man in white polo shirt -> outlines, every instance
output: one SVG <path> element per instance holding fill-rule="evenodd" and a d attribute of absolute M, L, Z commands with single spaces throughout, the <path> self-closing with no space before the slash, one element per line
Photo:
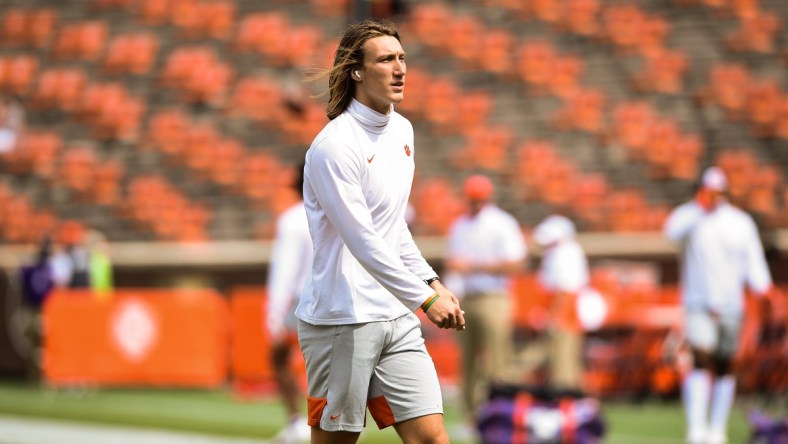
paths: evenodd
<path fill-rule="evenodd" d="M 664 227 L 665 236 L 681 244 L 681 296 L 686 316 L 685 333 L 693 353 L 694 369 L 686 376 L 683 386 L 683 395 L 687 418 L 687 442 L 692 443 L 717 444 L 727 442 L 726 432 L 728 419 L 735 393 L 735 381 L 731 366 L 731 360 L 737 350 L 744 307 L 744 292 L 745 284 L 755 295 L 762 296 L 769 292 L 772 282 L 756 226 L 750 215 L 728 203 L 724 196 L 727 186 L 727 180 L 721 168 L 711 167 L 704 171 L 694 199 L 677 207 L 669 216 Z"/>
<path fill-rule="evenodd" d="M 465 321 L 456 296 L 442 285 L 414 242 L 405 220 L 414 172 L 416 149 L 412 124 L 392 108 L 403 99 L 406 74 L 405 56 L 395 24 L 384 20 L 368 20 L 349 26 L 341 39 L 329 75 L 328 123 L 315 138 L 306 156 L 304 202 L 315 251 L 312 272 L 296 311 L 299 341 L 306 362 L 309 416 L 313 443 L 355 443 L 365 424 L 367 407 L 379 427 L 393 426 L 404 442 L 449 443 L 443 419 L 442 396 L 434 364 L 426 349 L 415 310 L 422 309 L 430 321 L 442 328 L 464 330 Z"/>
<path fill-rule="evenodd" d="M 491 382 L 512 383 L 513 325 L 512 315 L 513 301 L 510 295 L 511 277 L 525 267 L 526 245 L 519 225 L 514 217 L 492 203 L 494 188 L 490 179 L 482 175 L 472 175 L 465 180 L 463 190 L 468 206 L 466 213 L 460 216 L 450 228 L 445 268 L 447 283 L 460 295 L 469 325 L 468 330 L 461 338 L 463 373 L 462 387 L 465 413 L 471 423 L 486 396 Z"/>
<path fill-rule="evenodd" d="M 544 251 L 538 275 L 539 283 L 552 296 L 549 329 L 549 380 L 551 387 L 560 390 L 577 390 L 582 388 L 582 363 L 583 329 L 577 315 L 578 299 L 583 291 L 588 291 L 589 277 L 588 262 L 584 251 L 575 238 L 575 227 L 571 220 L 561 215 L 550 215 L 535 227 L 534 240 Z"/>

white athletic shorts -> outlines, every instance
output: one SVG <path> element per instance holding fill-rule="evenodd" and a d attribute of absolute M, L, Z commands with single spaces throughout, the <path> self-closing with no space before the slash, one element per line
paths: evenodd
<path fill-rule="evenodd" d="M 702 311 L 690 311 L 686 313 L 685 323 L 687 340 L 692 347 L 700 350 L 709 351 L 719 356 L 730 357 L 734 355 L 738 349 L 740 329 L 742 320 L 740 316 L 721 316 L 719 320 L 714 319 L 708 312 Z"/>
<path fill-rule="evenodd" d="M 367 407 L 380 429 L 402 421 L 431 414 L 443 414 L 442 396 L 435 366 L 426 349 L 421 332 L 419 318 L 412 313 L 394 320 L 359 324 L 330 326 L 314 325 L 302 321 L 298 322 L 299 343 L 305 359 L 308 385 L 308 424 L 327 431 L 361 432 L 365 425 Z"/>

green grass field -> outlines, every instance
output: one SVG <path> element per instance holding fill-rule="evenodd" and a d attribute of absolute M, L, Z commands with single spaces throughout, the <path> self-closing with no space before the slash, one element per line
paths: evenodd
<path fill-rule="evenodd" d="M 116 389 L 84 390 L 58 390 L 43 388 L 37 385 L 0 381 L 0 415 L 31 417 L 184 431 L 264 439 L 273 436 L 285 421 L 284 411 L 274 398 L 241 399 L 230 390 Z M 683 421 L 680 404 L 676 401 L 636 403 L 617 402 L 604 403 L 604 410 L 609 432 L 605 442 L 612 444 L 653 444 L 682 443 Z M 378 431 L 370 419 L 360 442 L 371 444 L 399 443 L 393 430 Z M 729 436 L 731 443 L 745 443 L 748 432 L 742 409 L 736 408 L 731 418 Z M 458 416 L 452 400 L 446 399 L 446 421 L 448 429 L 457 424 Z"/>

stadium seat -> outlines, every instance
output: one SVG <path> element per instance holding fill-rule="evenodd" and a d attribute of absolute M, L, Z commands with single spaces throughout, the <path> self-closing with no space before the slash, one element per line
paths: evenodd
<path fill-rule="evenodd" d="M 19 96 L 26 96 L 29 92 L 38 70 L 38 62 L 37 58 L 31 55 L 17 55 L 19 56 L 0 57 L 0 91 Z"/>
<path fill-rule="evenodd" d="M 724 40 L 727 48 L 732 51 L 742 52 L 742 51 L 762 53 L 773 53 L 775 50 L 775 41 L 782 24 L 780 18 L 775 12 L 767 11 L 760 11 L 748 17 L 743 17 L 740 21 L 739 28 L 726 35 Z"/>
<path fill-rule="evenodd" d="M 512 130 L 507 126 L 499 125 L 484 125 L 465 132 L 466 142 L 452 158 L 452 164 L 460 169 L 469 170 L 475 170 L 480 169 L 495 172 L 502 171 L 508 164 L 508 156 L 513 138 Z"/>
<path fill-rule="evenodd" d="M 179 157 L 182 155 L 186 147 L 186 137 L 190 122 L 189 118 L 184 112 L 177 109 L 162 109 L 150 117 L 145 137 L 145 143 L 142 144 L 143 149 L 152 149 L 161 151 L 170 158 Z"/>
<path fill-rule="evenodd" d="M 278 48 L 283 45 L 284 37 L 289 27 L 289 21 L 286 15 L 282 13 L 272 12 L 258 12 L 246 15 L 241 20 L 234 41 L 234 50 L 241 52 L 256 52 L 261 54 L 265 54 L 278 51 Z"/>
<path fill-rule="evenodd" d="M 60 184 L 73 191 L 80 201 L 86 202 L 94 184 L 94 173 L 99 161 L 93 148 L 91 146 L 71 146 L 63 153 L 61 161 L 61 166 L 58 170 L 56 181 Z"/>
<path fill-rule="evenodd" d="M 515 39 L 511 32 L 504 29 L 490 29 L 481 36 L 480 46 L 478 57 L 478 68 L 493 74 L 504 80 L 515 80 L 516 76 L 513 70 L 513 59 L 512 55 L 515 45 Z"/>
<path fill-rule="evenodd" d="M 604 118 L 606 99 L 601 90 L 595 89 L 587 89 L 583 90 L 579 90 L 574 94 L 566 98 L 564 107 L 556 112 L 553 118 L 554 125 L 559 129 L 564 130 L 577 130 L 587 132 L 593 134 L 600 134 L 606 127 L 606 123 Z"/>
<path fill-rule="evenodd" d="M 35 93 L 32 98 L 32 103 L 33 107 L 48 108 L 52 108 L 70 112 L 76 108 L 82 96 L 83 91 L 87 84 L 87 78 L 85 72 L 76 68 L 53 68 L 42 73 Z"/>
<path fill-rule="evenodd" d="M 428 48 L 437 54 L 446 48 L 447 40 L 446 31 L 453 19 L 452 14 L 448 7 L 442 3 L 424 3 L 416 5 L 411 11 L 409 23 L 412 31 L 417 39 Z"/>
<path fill-rule="evenodd" d="M 250 119 L 268 128 L 273 128 L 283 117 L 283 111 L 281 107 L 284 102 L 284 96 L 279 85 L 273 79 L 265 77 L 242 78 L 235 83 L 233 92 L 228 102 L 227 113 L 231 116 L 242 116 Z"/>
<path fill-rule="evenodd" d="M 568 0 L 565 6 L 565 14 L 562 15 L 560 23 L 563 29 L 574 34 L 586 37 L 595 37 L 599 32 L 599 17 L 601 10 L 601 6 L 599 0 Z"/>
<path fill-rule="evenodd" d="M 99 205 L 112 206 L 116 205 L 119 201 L 121 193 L 121 180 L 124 174 L 124 169 L 121 163 L 116 161 L 108 161 L 97 164 L 93 174 L 94 184 L 90 192 L 90 197 L 91 201 Z"/>
<path fill-rule="evenodd" d="M 635 52 L 641 37 L 641 32 L 647 19 L 646 14 L 637 6 L 633 4 L 617 4 L 606 7 L 602 14 L 602 18 L 603 32 L 607 40 L 623 54 L 630 54 Z"/>
<path fill-rule="evenodd" d="M 455 16 L 448 24 L 447 28 L 443 31 L 446 35 L 446 43 L 448 52 L 450 56 L 459 61 L 461 66 L 466 68 L 473 69 L 479 68 L 478 61 L 480 55 L 481 45 L 481 40 L 479 36 L 486 34 L 483 24 L 472 15 Z"/>
<path fill-rule="evenodd" d="M 174 0 L 138 0 L 135 2 L 136 6 L 136 15 L 141 22 L 146 25 L 152 26 L 165 24 L 168 20 L 170 15 L 170 11 L 174 4 Z"/>
<path fill-rule="evenodd" d="M 701 89 L 699 93 L 702 101 L 706 103 L 716 104 L 724 109 L 732 120 L 739 120 L 744 118 L 745 107 L 747 103 L 747 91 L 752 80 L 750 73 L 743 64 L 735 63 L 720 63 L 715 65 L 709 70 L 708 85 L 705 89 Z"/>
<path fill-rule="evenodd" d="M 638 101 L 636 102 L 626 102 L 617 104 L 612 111 L 612 132 L 614 139 L 628 148 L 628 154 L 631 159 L 636 160 L 641 160 L 645 158 L 645 149 L 650 140 L 652 127 L 656 122 L 658 117 L 656 112 L 647 101 Z"/>
<path fill-rule="evenodd" d="M 44 48 L 49 45 L 58 19 L 58 13 L 53 8 L 37 8 L 33 9 L 9 8 L 3 16 L 0 26 L 0 42 L 2 46 L 27 48 Z"/>
<path fill-rule="evenodd" d="M 687 54 L 681 51 L 675 50 L 664 50 L 655 54 L 646 56 L 644 60 L 644 65 L 641 71 L 636 74 L 632 80 L 637 90 L 667 94 L 679 94 L 683 89 L 683 79 L 689 68 L 689 60 Z"/>
<path fill-rule="evenodd" d="M 464 204 L 456 191 L 452 186 L 449 180 L 444 177 L 431 177 L 429 178 L 417 178 L 411 197 L 411 201 L 415 211 L 417 223 L 414 235 L 446 235 L 453 221 L 464 211 Z M 436 206 L 433 202 L 441 202 L 441 206 Z"/>
<path fill-rule="evenodd" d="M 108 34 L 108 30 L 106 22 L 99 20 L 88 20 L 86 21 L 69 23 L 62 28 L 57 38 L 53 48 L 53 57 L 60 60 L 76 60 L 93 62 L 97 60 L 101 54 L 104 48 Z"/>
<path fill-rule="evenodd" d="M 350 0 L 309 0 L 309 3 L 314 13 L 321 17 L 327 17 L 331 18 L 344 16 L 348 14 L 351 3 Z"/>
<path fill-rule="evenodd" d="M 546 87 L 549 94 L 567 99 L 579 95 L 587 95 L 582 92 L 581 79 L 585 69 L 585 65 L 581 57 L 570 55 L 561 55 L 555 57 L 550 64 L 550 74 L 545 80 Z"/>
<path fill-rule="evenodd" d="M 520 79 L 528 85 L 534 93 L 544 93 L 546 85 L 553 73 L 553 64 L 558 55 L 556 49 L 549 42 L 542 40 L 531 40 L 522 42 L 520 46 L 517 50 L 517 70 Z"/>
<path fill-rule="evenodd" d="M 155 61 L 159 43 L 156 34 L 149 32 L 136 32 L 136 33 L 120 35 L 113 38 L 109 45 L 105 56 L 103 60 L 103 66 L 104 72 L 111 75 L 128 74 L 144 75 L 148 73 L 152 67 Z"/>
<path fill-rule="evenodd" d="M 458 116 L 458 110 L 455 104 L 456 98 L 460 96 L 460 89 L 454 80 L 449 77 L 433 77 L 431 82 L 427 86 L 425 102 L 425 117 L 433 126 L 436 133 L 445 135 L 448 134 L 456 134 L 458 130 L 456 123 Z"/>
<path fill-rule="evenodd" d="M 747 99 L 745 111 L 747 118 L 752 125 L 753 131 L 756 137 L 763 138 L 770 138 L 774 137 L 776 124 L 781 112 L 783 97 L 786 95 L 779 84 L 777 79 L 758 79 L 751 82 L 747 91 Z"/>

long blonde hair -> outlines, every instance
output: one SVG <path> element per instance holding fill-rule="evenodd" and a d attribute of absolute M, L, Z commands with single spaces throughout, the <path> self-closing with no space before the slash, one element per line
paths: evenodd
<path fill-rule="evenodd" d="M 363 46 L 370 39 L 383 36 L 394 36 L 399 42 L 400 38 L 396 26 L 393 22 L 383 19 L 369 19 L 350 25 L 343 34 L 335 54 L 333 66 L 328 70 L 318 76 L 322 77 L 327 73 L 329 77 L 329 100 L 325 110 L 329 119 L 333 120 L 348 107 L 355 93 L 355 83 L 350 76 L 350 72 L 363 66 L 364 59 Z"/>

